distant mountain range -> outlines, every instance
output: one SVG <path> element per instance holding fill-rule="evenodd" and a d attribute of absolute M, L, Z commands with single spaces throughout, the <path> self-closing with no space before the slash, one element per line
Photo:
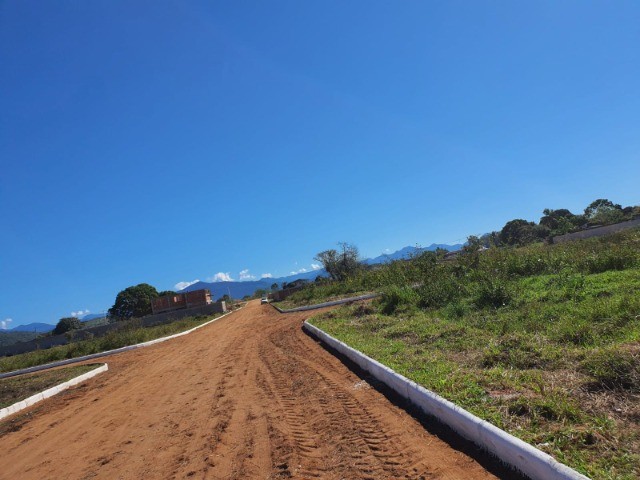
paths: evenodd
<path fill-rule="evenodd" d="M 47 323 L 35 322 L 37 323 L 32 323 L 24 325 L 20 325 L 12 329 L 7 330 L 5 331 L 20 332 L 33 332 L 42 333 L 52 331 L 56 326 Z"/>
<path fill-rule="evenodd" d="M 274 282 L 281 286 L 283 282 L 291 282 L 300 279 L 305 279 L 313 282 L 318 276 L 327 276 L 327 272 L 323 269 L 313 271 L 306 272 L 284 277 L 274 278 L 268 278 L 252 281 L 197 282 L 180 291 L 184 292 L 205 289 L 209 289 L 213 299 L 217 299 L 226 294 L 234 298 L 241 298 L 247 295 L 253 295 L 254 292 L 259 289 L 269 290 Z M 444 244 L 433 244 L 427 247 L 416 247 L 408 246 L 390 254 L 384 254 L 372 259 L 366 259 L 362 262 L 369 265 L 379 264 L 401 259 L 407 259 L 426 251 L 434 251 L 439 248 L 445 249 L 451 251 L 456 251 L 462 248 L 463 244 L 456 244 L 452 245 Z"/>
<path fill-rule="evenodd" d="M 205 282 L 199 281 L 179 291 L 185 292 L 203 289 L 209 289 L 214 300 L 218 299 L 224 295 L 229 295 L 233 298 L 241 298 L 247 295 L 253 295 L 256 290 L 260 289 L 269 290 L 275 282 L 280 286 L 285 282 L 289 283 L 299 279 L 303 279 L 313 281 L 320 276 L 328 276 L 324 268 L 283 277 L 273 278 L 265 278 L 253 281 L 237 281 Z"/>
<path fill-rule="evenodd" d="M 396 260 L 407 259 L 427 251 L 435 251 L 438 249 L 442 249 L 450 251 L 455 251 L 460 250 L 463 246 L 463 244 L 455 244 L 451 245 L 447 244 L 432 244 L 427 247 L 416 247 L 408 246 L 390 254 L 384 254 L 374 258 L 364 260 L 363 262 L 370 265 L 390 262 Z"/>

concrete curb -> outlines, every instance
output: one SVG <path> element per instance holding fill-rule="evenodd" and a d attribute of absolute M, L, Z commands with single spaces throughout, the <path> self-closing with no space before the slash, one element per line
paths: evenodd
<path fill-rule="evenodd" d="M 103 364 L 102 366 L 85 373 L 72 379 L 43 391 L 14 404 L 0 410 L 0 420 L 29 407 L 37 403 L 53 396 L 65 390 L 99 374 L 108 370 L 108 364 Z"/>
<path fill-rule="evenodd" d="M 589 480 L 587 477 L 559 462 L 549 455 L 487 422 L 399 374 L 377 361 L 372 359 L 305 321 L 303 327 L 308 333 L 343 355 L 404 398 L 421 409 L 425 413 L 434 417 L 463 437 L 489 452 L 503 462 L 511 466 L 534 480 Z"/>
<path fill-rule="evenodd" d="M 375 298 L 381 295 L 380 293 L 375 293 L 373 294 L 369 294 L 328 302 L 321 303 L 319 304 L 300 307 L 285 310 L 281 309 L 275 305 L 271 304 L 273 307 L 281 313 L 289 313 L 312 310 L 353 302 L 365 300 Z"/>
<path fill-rule="evenodd" d="M 99 358 L 149 346 L 175 338 L 192 333 L 192 332 L 208 325 L 229 315 L 243 308 L 241 307 L 186 331 L 165 337 L 163 337 L 138 344 L 131 345 L 107 351 L 92 354 L 54 362 L 42 365 L 35 366 L 4 373 L 0 373 L 0 379 L 7 378 L 14 376 L 40 371 L 52 368 L 82 362 L 88 360 Z"/>

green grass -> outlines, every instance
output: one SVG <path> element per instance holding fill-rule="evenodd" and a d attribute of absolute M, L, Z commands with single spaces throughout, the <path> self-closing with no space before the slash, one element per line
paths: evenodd
<path fill-rule="evenodd" d="M 352 289 L 355 282 L 378 285 L 384 296 L 367 304 L 344 307 L 312 319 L 315 325 L 455 403 L 549 453 L 592 478 L 623 479 L 640 478 L 640 266 L 640 230 L 635 230 L 608 237 L 553 246 L 535 245 L 518 249 L 499 249 L 467 255 L 454 262 L 436 263 L 431 256 L 366 272 L 345 289 Z"/>
<path fill-rule="evenodd" d="M 5 408 L 38 393 L 79 376 L 100 366 L 96 364 L 91 364 L 51 370 L 42 372 L 3 379 L 0 380 L 0 408 Z"/>
<path fill-rule="evenodd" d="M 9 357 L 0 358 L 0 372 L 6 372 L 57 361 L 110 350 L 151 340 L 187 330 L 221 315 L 217 314 L 212 316 L 206 316 L 190 317 L 166 324 L 152 327 L 141 327 L 138 321 L 132 321 L 124 328 L 109 333 L 102 337 L 72 343 L 65 345 L 44 350 L 39 350 Z"/>

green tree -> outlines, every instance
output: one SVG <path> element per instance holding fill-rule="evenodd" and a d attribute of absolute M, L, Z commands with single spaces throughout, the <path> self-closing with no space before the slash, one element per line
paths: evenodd
<path fill-rule="evenodd" d="M 80 329 L 82 325 L 79 319 L 75 317 L 66 317 L 61 319 L 60 319 L 52 333 L 55 335 L 63 334 L 69 331 L 74 330 Z"/>
<path fill-rule="evenodd" d="M 274 283 L 272 284 L 270 289 L 273 291 L 277 291 L 278 289 L 278 284 L 276 283 Z"/>
<path fill-rule="evenodd" d="M 323 251 L 317 254 L 314 259 L 322 264 L 324 268 L 333 280 L 343 280 L 357 273 L 362 267 L 359 257 L 359 253 L 357 247 L 347 243 L 343 242 L 338 244 L 340 250 L 332 249 Z"/>
<path fill-rule="evenodd" d="M 474 253 L 479 251 L 484 245 L 482 240 L 479 236 L 471 235 L 467 237 L 467 241 L 465 245 L 464 245 L 462 249 L 463 253 Z"/>
<path fill-rule="evenodd" d="M 607 199 L 597 199 L 588 206 L 586 207 L 584 213 L 590 224 L 609 224 L 618 222 L 624 219 L 624 214 L 621 205 L 614 203 Z"/>
<path fill-rule="evenodd" d="M 109 314 L 119 319 L 126 319 L 134 317 L 141 317 L 152 313 L 151 304 L 151 300 L 159 296 L 156 288 L 146 283 L 142 283 L 135 286 L 131 286 L 118 293 L 114 304 L 109 310 Z"/>
<path fill-rule="evenodd" d="M 283 290 L 288 289 L 300 287 L 306 285 L 310 283 L 309 280 L 305 279 L 298 279 L 291 282 L 283 282 L 282 287 Z"/>
<path fill-rule="evenodd" d="M 170 295 L 176 295 L 177 293 L 177 292 L 169 290 L 164 291 L 158 292 L 158 296 L 160 297 Z"/>
<path fill-rule="evenodd" d="M 254 291 L 253 298 L 259 298 L 266 295 L 268 293 L 266 289 L 257 289 Z"/>
<path fill-rule="evenodd" d="M 551 209 L 545 209 L 541 218 L 539 224 L 549 229 L 551 235 L 561 235 L 572 231 L 580 227 L 586 221 L 584 216 L 580 215 L 575 215 L 567 209 L 559 209 L 555 210 Z"/>
<path fill-rule="evenodd" d="M 500 241 L 503 244 L 513 246 L 519 246 L 534 242 L 542 233 L 535 228 L 537 224 L 521 219 L 515 219 L 506 223 L 499 235 Z"/>

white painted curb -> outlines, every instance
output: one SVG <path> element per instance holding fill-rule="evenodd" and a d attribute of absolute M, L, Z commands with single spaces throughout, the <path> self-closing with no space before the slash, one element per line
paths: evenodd
<path fill-rule="evenodd" d="M 285 310 L 281 309 L 274 304 L 271 305 L 281 313 L 289 313 L 312 310 L 332 306 L 375 298 L 381 295 L 380 293 L 376 293 L 372 294 L 367 294 L 333 301 L 312 305 L 299 307 Z"/>
<path fill-rule="evenodd" d="M 70 380 L 50 388 L 0 410 L 0 420 L 29 407 L 37 403 L 53 396 L 71 387 L 108 370 L 108 364 L 103 364 L 102 366 L 85 373 Z"/>
<path fill-rule="evenodd" d="M 425 413 L 434 417 L 463 437 L 489 452 L 505 463 L 522 472 L 533 480 L 589 480 L 587 477 L 559 462 L 549 455 L 487 422 L 399 374 L 377 361 L 372 359 L 305 321 L 302 327 L 309 333 L 343 355 L 404 398 L 420 408 Z"/>
<path fill-rule="evenodd" d="M 0 379 L 28 373 L 31 373 L 60 366 L 78 363 L 88 360 L 99 358 L 153 345 L 159 343 L 188 334 L 223 318 L 239 310 L 243 307 L 237 309 L 226 313 L 214 319 L 188 330 L 172 335 L 133 345 L 123 347 L 111 350 L 54 362 L 4 373 L 0 373 Z"/>

